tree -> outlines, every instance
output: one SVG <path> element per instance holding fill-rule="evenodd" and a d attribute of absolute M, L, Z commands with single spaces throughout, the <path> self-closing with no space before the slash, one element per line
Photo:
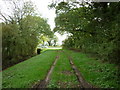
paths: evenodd
<path fill-rule="evenodd" d="M 1 18 L 6 24 L 10 23 L 14 24 L 13 23 L 21 24 L 21 21 L 25 16 L 32 15 L 32 16 L 36 14 L 35 11 L 35 7 L 31 1 L 24 2 L 26 1 L 23 0 L 12 0 L 8 1 L 3 1 L 6 3 L 6 7 L 9 7 L 5 9 L 8 11 L 6 12 L 1 9 L 0 10 L 0 14 Z"/>
<path fill-rule="evenodd" d="M 58 39 L 56 35 L 53 35 L 53 36 L 49 38 L 47 42 L 48 42 L 49 46 L 57 46 L 57 43 Z"/>
<path fill-rule="evenodd" d="M 57 43 L 58 39 L 56 35 L 54 35 L 53 40 L 53 46 L 57 46 Z"/>
<path fill-rule="evenodd" d="M 5 20 L 2 24 L 2 34 L 3 32 L 2 39 L 2 53 L 3 65 L 3 69 L 7 67 L 15 64 L 26 59 L 27 58 L 35 55 L 36 53 L 36 49 L 40 41 L 43 41 L 42 38 L 39 37 L 43 36 L 50 37 L 54 34 L 53 33 L 50 28 L 51 27 L 47 24 L 47 20 L 42 18 L 35 13 L 34 8 L 31 2 L 23 2 L 22 4 L 21 0 L 16 2 L 12 1 L 14 5 L 15 6 L 12 6 L 17 8 L 9 15 L 3 15 L 3 13 L 1 13 L 1 14 Z M 20 5 L 20 7 L 17 6 Z"/>
<path fill-rule="evenodd" d="M 120 51 L 119 45 L 120 45 L 119 41 L 120 37 L 118 34 L 120 33 L 120 29 L 118 28 L 120 25 L 119 20 L 120 12 L 118 12 L 120 8 L 120 2 L 116 3 L 112 3 L 104 2 L 106 3 L 98 2 L 94 3 L 88 2 L 90 3 L 85 2 L 80 4 L 78 1 L 79 6 L 77 7 L 76 5 L 69 2 L 59 2 L 58 4 L 54 5 L 54 6 L 56 10 L 57 18 L 56 16 L 55 21 L 56 27 L 54 28 L 54 32 L 60 32 L 58 33 L 67 32 L 72 34 L 70 35 L 68 39 L 64 41 L 64 45 L 62 46 L 69 48 L 77 48 L 83 50 L 83 51 L 93 53 L 93 54 L 98 56 L 100 59 L 108 61 L 113 63 L 120 64 L 120 58 L 118 54 Z"/>

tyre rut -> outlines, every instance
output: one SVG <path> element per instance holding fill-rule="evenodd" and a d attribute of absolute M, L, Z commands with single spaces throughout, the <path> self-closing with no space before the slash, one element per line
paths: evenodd
<path fill-rule="evenodd" d="M 51 74 L 56 64 L 56 63 L 59 58 L 58 54 L 55 59 L 48 72 L 44 80 L 42 80 L 33 85 L 32 88 L 46 88 L 46 87 L 49 82 Z"/>
<path fill-rule="evenodd" d="M 73 62 L 73 58 L 66 53 L 64 52 L 68 58 L 72 68 L 80 84 L 80 88 L 96 88 L 96 87 L 87 82 L 83 77 L 81 73 L 78 69 Z"/>

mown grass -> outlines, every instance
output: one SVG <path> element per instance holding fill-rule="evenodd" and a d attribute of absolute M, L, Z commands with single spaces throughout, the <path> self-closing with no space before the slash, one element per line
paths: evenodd
<path fill-rule="evenodd" d="M 120 88 L 119 84 L 117 83 L 119 82 L 117 74 L 118 71 L 115 65 L 114 64 L 110 64 L 106 62 L 104 62 L 104 63 L 99 60 L 95 60 L 94 58 L 90 58 L 90 56 L 88 59 L 87 55 L 80 52 L 76 52 L 68 50 L 64 51 L 68 53 L 69 53 L 70 56 L 72 56 L 74 64 L 76 65 L 82 74 L 86 81 L 87 81 L 95 86 L 99 88 Z"/>
<path fill-rule="evenodd" d="M 40 48 L 42 49 L 41 53 L 46 51 L 49 50 L 61 50 L 63 48 L 61 47 L 57 47 L 59 48 L 51 46 L 50 48 L 50 46 L 47 48 Z"/>
<path fill-rule="evenodd" d="M 15 65 L 16 66 L 13 66 L 7 69 L 2 72 L 3 76 L 3 80 L 2 85 L 3 88 L 30 88 L 33 84 L 39 80 L 40 80 L 44 79 L 50 67 L 55 59 L 56 53 L 57 55 L 56 51 L 50 50 L 51 51 L 47 51 L 41 54 L 31 58 L 25 61 Z"/>
<path fill-rule="evenodd" d="M 64 54 L 66 53 L 62 52 L 62 50 L 59 50 L 59 58 L 53 70 L 49 83 L 47 87 L 50 88 L 67 88 L 78 87 L 78 83 L 79 84 L 77 80 L 77 78 L 74 73 L 69 62 L 68 57 Z"/>
<path fill-rule="evenodd" d="M 67 55 L 70 55 L 73 59 L 74 64 L 76 65 L 82 74 L 86 81 L 87 81 L 93 85 L 100 88 L 120 88 L 119 83 L 118 85 L 117 69 L 115 65 L 113 64 L 106 63 L 102 63 L 100 60 L 96 60 L 92 58 L 88 58 L 87 55 L 80 52 L 76 52 L 69 50 L 64 50 L 64 52 L 59 52 L 59 55 L 60 57 L 54 69 L 49 83 L 47 87 L 50 88 L 69 88 L 76 87 L 78 86 L 78 82 L 76 77 L 75 74 L 74 74 L 70 64 L 68 58 L 65 53 L 67 53 Z M 55 59 L 55 57 L 57 54 L 56 50 L 50 50 L 44 52 L 40 55 L 38 55 L 34 57 L 9 68 L 3 71 L 3 80 L 2 84 L 3 88 L 30 88 L 33 84 L 39 80 L 43 80 L 45 77 L 50 67 Z M 58 50 L 61 51 L 63 50 Z M 1 71 L 0 73 L 1 75 Z"/>

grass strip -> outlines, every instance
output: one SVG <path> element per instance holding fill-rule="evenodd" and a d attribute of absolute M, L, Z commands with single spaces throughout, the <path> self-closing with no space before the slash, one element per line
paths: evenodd
<path fill-rule="evenodd" d="M 50 67 L 55 59 L 56 53 L 57 55 L 56 51 L 52 50 L 52 51 L 50 50 L 49 52 L 49 50 L 41 54 L 31 58 L 25 61 L 15 65 L 16 66 L 13 66 L 7 69 L 2 72 L 3 76 L 3 82 L 2 84 L 3 88 L 30 88 L 33 84 L 39 80 L 43 80 L 45 77 Z"/>
<path fill-rule="evenodd" d="M 87 55 L 80 52 L 76 52 L 69 50 L 65 50 L 65 52 L 69 53 L 69 55 L 73 57 L 73 61 L 74 63 L 82 74 L 82 75 L 85 79 L 85 80 L 94 85 L 100 88 L 120 88 L 119 84 L 118 84 L 119 82 L 117 74 L 118 74 L 118 70 L 116 66 L 113 64 L 112 64 L 105 62 L 104 63 L 99 60 L 95 60 L 94 58 L 90 58 L 90 56 L 88 59 Z"/>
<path fill-rule="evenodd" d="M 74 71 L 73 71 L 68 59 L 68 57 L 64 54 L 66 53 L 62 52 L 62 50 L 59 50 L 59 58 L 55 66 L 50 79 L 49 83 L 47 87 L 50 88 L 70 88 L 79 87 L 79 82 L 77 81 L 77 77 L 75 76 Z"/>

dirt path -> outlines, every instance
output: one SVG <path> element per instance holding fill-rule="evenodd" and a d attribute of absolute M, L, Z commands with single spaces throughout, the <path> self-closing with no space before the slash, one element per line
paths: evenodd
<path fill-rule="evenodd" d="M 59 56 L 57 55 L 54 61 L 47 74 L 44 80 L 41 81 L 36 83 L 36 84 L 31 87 L 33 88 L 46 88 L 46 87 L 49 82 L 50 76 L 55 66 L 57 61 L 59 58 Z"/>

